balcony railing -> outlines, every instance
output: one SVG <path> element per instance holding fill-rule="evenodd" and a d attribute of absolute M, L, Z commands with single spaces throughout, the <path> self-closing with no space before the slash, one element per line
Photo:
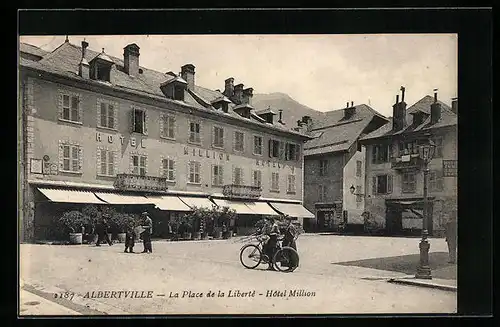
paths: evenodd
<path fill-rule="evenodd" d="M 397 170 L 414 169 L 419 169 L 423 166 L 423 162 L 421 158 L 420 158 L 418 154 L 411 154 L 409 155 L 404 155 L 394 158 L 392 158 L 391 162 L 391 166 L 392 168 Z"/>
<path fill-rule="evenodd" d="M 114 187 L 121 190 L 144 191 L 164 192 L 168 190 L 167 182 L 166 178 L 162 177 L 150 176 L 145 176 L 130 174 L 117 174 L 114 184 Z"/>
<path fill-rule="evenodd" d="M 230 198 L 232 197 L 235 198 L 259 198 L 261 195 L 262 188 L 255 186 L 239 185 L 231 184 L 229 185 L 224 185 L 223 188 L 223 195 Z"/>

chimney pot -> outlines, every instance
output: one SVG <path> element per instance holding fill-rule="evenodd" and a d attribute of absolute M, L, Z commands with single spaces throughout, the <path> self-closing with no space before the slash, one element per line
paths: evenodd
<path fill-rule="evenodd" d="M 243 100 L 243 91 L 244 85 L 240 83 L 240 84 L 235 85 L 234 88 L 233 101 L 238 104 L 241 104 Z"/>
<path fill-rule="evenodd" d="M 231 77 L 225 80 L 225 88 L 223 93 L 226 97 L 231 98 L 233 97 L 234 91 L 234 78 Z"/>
<path fill-rule="evenodd" d="M 434 103 L 437 103 L 438 97 L 437 98 L 438 89 L 434 89 Z"/>
<path fill-rule="evenodd" d="M 452 98 L 452 111 L 456 114 L 458 114 L 458 98 L 454 97 L 456 98 Z"/>
<path fill-rule="evenodd" d="M 186 79 L 188 89 L 193 90 L 194 90 L 195 82 L 195 66 L 192 64 L 187 64 L 181 67 L 181 76 L 185 81 Z"/>
<path fill-rule="evenodd" d="M 402 85 L 400 89 L 402 93 L 401 102 L 404 102 L 405 91 L 405 87 L 403 86 Z"/>
<path fill-rule="evenodd" d="M 283 111 L 282 109 L 279 109 L 279 121 L 277 122 L 283 123 L 282 119 L 282 115 Z"/>
<path fill-rule="evenodd" d="M 349 102 L 346 102 L 346 108 L 350 107 L 349 106 Z"/>
<path fill-rule="evenodd" d="M 85 58 L 86 54 L 86 50 L 88 46 L 88 44 L 85 40 L 81 42 L 82 50 L 82 56 L 81 60 L 79 64 L 79 76 L 84 77 L 82 78 L 89 79 L 90 77 L 90 68 L 88 63 L 86 59 Z"/>
<path fill-rule="evenodd" d="M 396 104 L 400 103 L 399 102 L 399 95 L 396 95 Z"/>
<path fill-rule="evenodd" d="M 139 57 L 140 53 L 139 52 L 140 49 L 135 43 L 127 45 L 124 49 L 124 69 L 127 74 L 131 76 L 137 76 L 139 73 Z"/>

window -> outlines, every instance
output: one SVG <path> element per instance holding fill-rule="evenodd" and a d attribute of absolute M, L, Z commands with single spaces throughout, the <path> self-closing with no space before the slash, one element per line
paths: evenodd
<path fill-rule="evenodd" d="M 96 64 L 96 79 L 103 81 L 109 82 L 110 80 L 110 76 L 111 66 L 106 65 L 102 65 Z"/>
<path fill-rule="evenodd" d="M 279 173 L 275 172 L 274 171 L 271 175 L 271 191 L 278 191 L 279 193 Z"/>
<path fill-rule="evenodd" d="M 374 145 L 372 148 L 372 163 L 376 164 L 388 162 L 389 158 L 389 148 L 391 148 L 387 145 Z"/>
<path fill-rule="evenodd" d="M 361 185 L 357 185 L 356 188 L 356 202 L 357 204 L 362 202 L 362 187 Z"/>
<path fill-rule="evenodd" d="M 236 131 L 234 135 L 234 150 L 236 151 L 240 151 L 240 152 L 244 151 L 244 133 Z"/>
<path fill-rule="evenodd" d="M 443 138 L 441 137 L 436 137 L 432 140 L 435 144 L 435 148 L 434 157 L 437 158 L 442 158 L 443 156 Z"/>
<path fill-rule="evenodd" d="M 324 185 L 319 185 L 318 192 L 319 190 L 318 197 L 319 202 L 327 202 L 327 187 Z"/>
<path fill-rule="evenodd" d="M 175 85 L 174 88 L 174 98 L 175 100 L 184 101 L 184 94 L 185 86 L 181 85 Z"/>
<path fill-rule="evenodd" d="M 285 156 L 285 160 L 293 160 L 298 161 L 299 157 L 298 145 L 289 143 L 286 144 Z"/>
<path fill-rule="evenodd" d="M 133 132 L 142 134 L 147 135 L 147 115 L 146 111 L 141 109 L 135 108 L 133 108 L 131 112 L 132 114 L 131 120 L 132 126 L 131 130 Z"/>
<path fill-rule="evenodd" d="M 253 186 L 261 188 L 262 186 L 262 174 L 260 170 L 255 170 L 257 171 L 253 171 Z"/>
<path fill-rule="evenodd" d="M 325 176 L 327 175 L 328 165 L 328 160 L 320 160 L 319 165 L 320 163 L 319 172 L 320 176 Z"/>
<path fill-rule="evenodd" d="M 296 190 L 295 175 L 288 175 L 287 180 L 287 193 L 295 194 Z"/>
<path fill-rule="evenodd" d="M 361 177 L 362 175 L 362 161 L 358 160 L 356 162 L 356 177 Z"/>
<path fill-rule="evenodd" d="M 163 176 L 164 177 L 168 180 L 166 181 L 175 181 L 175 162 L 173 159 L 169 159 L 167 158 L 162 160 Z"/>
<path fill-rule="evenodd" d="M 144 155 L 132 155 L 132 174 L 143 176 L 146 176 L 147 170 L 147 157 Z"/>
<path fill-rule="evenodd" d="M 214 126 L 213 131 L 213 146 L 219 148 L 223 148 L 224 146 L 224 129 L 220 127 Z"/>
<path fill-rule="evenodd" d="M 233 172 L 233 184 L 236 185 L 243 185 L 243 169 L 240 167 L 234 167 Z"/>
<path fill-rule="evenodd" d="M 219 165 L 213 165 L 212 168 L 212 185 L 215 186 L 222 186 L 223 184 L 223 166 Z"/>
<path fill-rule="evenodd" d="M 416 182 L 415 173 L 403 173 L 402 176 L 402 192 L 405 193 L 414 193 L 416 190 Z"/>
<path fill-rule="evenodd" d="M 189 163 L 189 167 L 188 172 L 189 170 L 189 183 L 197 184 L 201 184 L 200 169 L 201 165 L 200 162 L 192 161 L 190 162 Z"/>
<path fill-rule="evenodd" d="M 61 170 L 68 172 L 80 172 L 81 168 L 81 149 L 79 145 L 64 144 L 62 147 L 62 159 Z"/>
<path fill-rule="evenodd" d="M 190 122 L 190 127 L 189 132 L 190 130 L 189 138 L 189 142 L 194 143 L 201 143 L 200 132 L 200 124 L 195 122 Z"/>
<path fill-rule="evenodd" d="M 444 182 L 443 175 L 442 171 L 430 171 L 429 174 L 429 187 L 431 192 L 438 192 L 443 191 L 444 186 Z"/>
<path fill-rule="evenodd" d="M 61 119 L 74 122 L 80 122 L 80 107 L 79 109 L 80 102 L 79 97 L 76 95 L 63 94 L 62 97 L 61 109 L 62 109 L 61 115 Z"/>
<path fill-rule="evenodd" d="M 392 175 L 378 175 L 380 176 L 376 176 L 372 177 L 372 193 L 375 194 L 385 194 L 392 193 Z"/>
<path fill-rule="evenodd" d="M 161 136 L 165 138 L 174 139 L 175 137 L 175 123 L 176 121 L 174 116 L 167 115 L 163 115 L 161 118 L 160 122 L 161 124 L 160 128 L 161 132 Z"/>
<path fill-rule="evenodd" d="M 110 176 L 114 176 L 115 174 L 115 168 L 116 152 L 105 149 L 98 149 L 99 174 L 99 175 Z"/>
<path fill-rule="evenodd" d="M 254 136 L 254 148 L 253 153 L 256 155 L 262 155 L 263 141 L 262 137 L 260 136 Z"/>
<path fill-rule="evenodd" d="M 284 150 L 284 143 L 277 140 L 269 140 L 269 157 L 272 158 L 281 158 L 283 154 Z"/>
<path fill-rule="evenodd" d="M 110 103 L 100 102 L 99 107 L 100 111 L 100 115 L 99 126 L 114 129 L 115 127 L 115 114 L 116 114 L 114 105 Z"/>

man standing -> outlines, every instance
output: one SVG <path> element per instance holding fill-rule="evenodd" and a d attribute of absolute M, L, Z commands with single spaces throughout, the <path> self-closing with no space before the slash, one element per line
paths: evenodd
<path fill-rule="evenodd" d="M 152 251 L 151 236 L 153 227 L 152 224 L 152 220 L 149 216 L 147 211 L 146 211 L 142 213 L 143 218 L 143 222 L 142 229 L 143 227 L 144 231 L 142 234 L 144 250 L 143 249 L 142 253 L 148 253 L 146 252 L 152 253 Z"/>
<path fill-rule="evenodd" d="M 108 215 L 104 215 L 102 220 L 98 223 L 96 227 L 97 239 L 96 246 L 100 246 L 101 241 L 106 241 L 111 247 L 112 243 L 108 234 L 108 225 L 107 221 Z"/>
<path fill-rule="evenodd" d="M 451 217 L 446 221 L 445 225 L 445 229 L 446 241 L 448 245 L 449 253 L 449 263 L 456 263 L 457 243 L 457 225 L 456 212 L 452 212 Z"/>

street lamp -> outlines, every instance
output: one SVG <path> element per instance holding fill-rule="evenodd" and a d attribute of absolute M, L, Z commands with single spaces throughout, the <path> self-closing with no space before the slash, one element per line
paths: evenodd
<path fill-rule="evenodd" d="M 427 239 L 428 235 L 429 210 L 428 195 L 428 184 L 429 162 L 431 161 L 434 154 L 435 146 L 434 142 L 429 138 L 430 134 L 426 134 L 428 139 L 428 143 L 419 146 L 419 156 L 423 163 L 424 187 L 423 193 L 424 203 L 423 219 L 422 234 L 422 238 L 419 245 L 420 253 L 420 263 L 415 277 L 421 279 L 432 279 L 431 270 L 429 266 L 429 253 L 430 245 Z"/>

